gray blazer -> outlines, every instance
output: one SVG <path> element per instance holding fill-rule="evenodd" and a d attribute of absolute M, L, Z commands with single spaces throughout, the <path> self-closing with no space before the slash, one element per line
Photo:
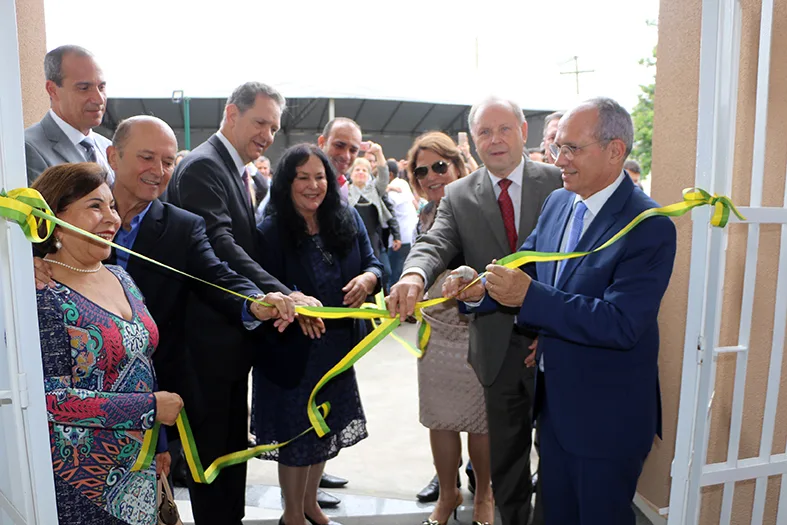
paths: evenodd
<path fill-rule="evenodd" d="M 427 275 L 427 285 L 434 282 L 456 255 L 462 252 L 466 264 L 482 272 L 489 263 L 510 253 L 502 217 L 487 170 L 483 167 L 471 174 L 448 185 L 438 208 L 434 224 L 428 232 L 417 239 L 405 263 L 404 268 L 420 268 Z M 488 387 L 495 381 L 512 340 L 515 312 L 499 312 L 476 315 L 470 325 L 470 339 L 469 360 L 482 384 Z M 534 162 L 525 157 L 517 245 L 521 246 L 536 225 L 543 202 L 552 191 L 562 187 L 561 170 L 551 165 Z M 517 338 L 517 344 L 526 344 L 521 338 Z"/>
<path fill-rule="evenodd" d="M 42 120 L 25 130 L 25 150 L 28 180 L 29 185 L 45 170 L 49 167 L 60 164 L 82 162 L 86 161 L 84 150 L 72 143 L 47 111 Z M 106 148 L 111 145 L 111 141 L 100 135 L 95 135 L 96 144 L 101 154 L 106 157 Z"/>

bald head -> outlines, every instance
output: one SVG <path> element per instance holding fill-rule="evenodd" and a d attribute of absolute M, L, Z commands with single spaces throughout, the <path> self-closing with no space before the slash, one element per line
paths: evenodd
<path fill-rule="evenodd" d="M 157 117 L 148 115 L 136 115 L 128 118 L 122 121 L 117 127 L 112 139 L 113 146 L 122 152 L 124 146 L 129 139 L 129 137 L 134 130 L 141 132 L 153 130 L 158 130 L 168 135 L 174 140 L 177 146 L 177 140 L 173 131 L 167 123 Z"/>
<path fill-rule="evenodd" d="M 113 137 L 113 145 L 107 149 L 107 155 L 111 166 L 115 173 L 116 178 L 114 191 L 117 202 L 125 198 L 148 202 L 155 200 L 164 192 L 174 170 L 177 147 L 177 141 L 173 130 L 161 119 L 151 116 L 142 115 L 128 118 L 120 123 Z"/>

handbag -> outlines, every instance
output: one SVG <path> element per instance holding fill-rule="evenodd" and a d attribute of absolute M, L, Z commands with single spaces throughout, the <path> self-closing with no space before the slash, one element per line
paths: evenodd
<path fill-rule="evenodd" d="M 157 525 L 183 525 L 169 484 L 165 476 L 159 476 L 157 483 Z"/>

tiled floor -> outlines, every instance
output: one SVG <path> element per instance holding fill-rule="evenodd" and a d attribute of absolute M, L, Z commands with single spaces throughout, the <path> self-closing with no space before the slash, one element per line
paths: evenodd
<path fill-rule="evenodd" d="M 370 436 L 353 447 L 342 451 L 339 456 L 328 463 L 326 471 L 351 480 L 347 488 L 330 491 L 342 499 L 341 505 L 327 514 L 343 525 L 419 525 L 431 513 L 432 505 L 418 504 L 414 496 L 434 475 L 428 432 L 418 421 L 417 367 L 415 358 L 391 338 L 387 338 L 355 366 Z M 276 525 L 282 511 L 277 475 L 277 463 L 252 459 L 248 466 L 245 524 Z M 466 479 L 463 474 L 463 493 L 466 505 L 460 507 L 458 525 L 469 525 L 472 520 L 472 495 L 466 489 Z M 176 489 L 175 496 L 181 510 L 184 525 L 193 523 L 186 489 Z M 404 325 L 396 330 L 404 340 L 415 340 L 415 325 Z M 637 525 L 651 525 L 643 516 Z"/>

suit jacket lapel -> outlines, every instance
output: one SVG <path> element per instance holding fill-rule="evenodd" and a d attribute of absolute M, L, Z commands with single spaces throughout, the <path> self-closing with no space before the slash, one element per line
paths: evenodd
<path fill-rule="evenodd" d="M 518 229 L 517 250 L 523 244 L 531 232 L 536 226 L 533 222 L 533 218 L 537 218 L 539 214 L 532 214 L 533 208 L 539 208 L 539 193 L 534 187 L 535 183 L 531 178 L 529 172 L 529 168 L 532 164 L 530 160 L 525 158 L 521 188 L 519 219 Z"/>
<path fill-rule="evenodd" d="M 567 192 L 564 196 L 563 200 L 558 205 L 560 208 L 557 214 L 558 220 L 552 222 L 551 227 L 548 233 L 546 242 L 543 246 L 545 252 L 560 252 L 562 241 L 571 213 L 573 207 L 574 197 L 573 193 Z M 558 262 L 553 261 L 546 264 L 547 272 L 546 283 L 552 286 L 555 282 L 555 276 L 557 269 Z"/>
<path fill-rule="evenodd" d="M 48 139 L 53 143 L 52 148 L 57 153 L 67 162 L 73 163 L 78 162 L 85 162 L 85 157 L 76 146 L 72 143 L 50 115 L 48 112 L 42 121 L 42 126 Z"/>
<path fill-rule="evenodd" d="M 211 145 L 216 149 L 223 161 L 231 177 L 232 183 L 236 189 L 236 197 L 240 198 L 252 224 L 256 227 L 254 217 L 254 213 L 248 199 L 248 189 L 244 187 L 243 182 L 233 159 L 231 155 L 220 139 L 214 134 L 208 140 Z"/>
<path fill-rule="evenodd" d="M 630 179 L 626 178 L 609 198 L 580 239 L 575 250 L 579 252 L 588 252 L 601 245 L 606 233 L 617 223 L 617 217 L 628 199 L 634 186 Z M 567 260 L 559 279 L 558 288 L 561 288 L 577 267 L 585 262 L 586 257 Z"/>
<path fill-rule="evenodd" d="M 136 252 L 151 257 L 155 246 L 161 237 L 164 227 L 164 205 L 157 199 L 151 203 L 151 206 L 139 226 L 139 231 L 132 248 Z M 128 265 L 128 270 L 130 274 L 135 275 L 133 270 L 136 266 L 145 263 L 140 259 L 131 255 Z"/>
<path fill-rule="evenodd" d="M 501 255 L 510 253 L 510 249 L 505 232 L 505 228 L 492 184 L 487 170 L 484 168 L 479 173 L 479 178 L 476 188 L 476 194 L 480 210 L 492 229 L 495 238 L 501 250 Z"/>

